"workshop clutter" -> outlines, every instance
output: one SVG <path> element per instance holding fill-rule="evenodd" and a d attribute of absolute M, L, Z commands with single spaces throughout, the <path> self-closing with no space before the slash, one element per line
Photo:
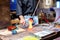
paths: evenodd
<path fill-rule="evenodd" d="M 16 30 L 12 30 L 12 33 L 13 35 L 18 33 L 17 32 Z"/>
<path fill-rule="evenodd" d="M 28 30 L 30 30 L 34 27 L 32 25 L 33 23 L 33 18 L 30 18 L 29 21 L 29 25 Z"/>
<path fill-rule="evenodd" d="M 17 28 L 18 27 L 12 26 L 8 26 L 8 30 L 11 31 Z"/>
<path fill-rule="evenodd" d="M 8 30 L 12 32 L 12 34 L 17 34 L 17 30 L 16 32 L 17 27 L 15 26 L 8 26 Z"/>
<path fill-rule="evenodd" d="M 55 23 L 55 25 L 53 25 L 57 28 L 60 28 L 60 23 Z"/>
<path fill-rule="evenodd" d="M 38 16 L 31 16 L 27 15 L 29 16 L 24 16 L 26 23 L 29 24 L 29 19 L 32 18 L 33 20 L 33 25 L 38 25 L 39 24 L 38 21 Z"/>
<path fill-rule="evenodd" d="M 21 21 L 18 19 L 13 19 L 12 21 L 11 19 L 11 24 L 16 24 L 17 22 L 17 24 Z"/>
<path fill-rule="evenodd" d="M 27 36 L 23 37 L 23 40 L 41 40 L 39 38 L 32 36 Z"/>
<path fill-rule="evenodd" d="M 16 29 L 9 31 L 8 29 L 4 29 L 0 30 L 0 35 L 6 36 L 13 35 L 17 34 L 18 33 L 26 31 L 25 30 L 21 28 L 16 28 Z"/>

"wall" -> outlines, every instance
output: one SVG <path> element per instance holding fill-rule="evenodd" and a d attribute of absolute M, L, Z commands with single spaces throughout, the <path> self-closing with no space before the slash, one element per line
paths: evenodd
<path fill-rule="evenodd" d="M 9 13 L 10 15 L 9 8 L 9 1 L 7 0 L 0 0 L 0 20 L 5 21 L 3 20 L 8 21 L 9 21 Z M 3 17 L 2 18 L 2 16 L 3 16 Z"/>
<path fill-rule="evenodd" d="M 9 0 L 0 0 L 0 26 L 4 25 L 3 26 L 6 24 L 4 23 L 9 23 L 10 19 L 10 15 L 9 4 Z"/>

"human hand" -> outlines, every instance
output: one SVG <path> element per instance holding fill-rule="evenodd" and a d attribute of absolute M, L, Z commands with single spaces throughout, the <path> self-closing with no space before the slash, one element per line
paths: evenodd
<path fill-rule="evenodd" d="M 23 16 L 21 15 L 19 16 L 20 20 L 20 24 L 21 24 L 25 25 L 25 20 Z"/>

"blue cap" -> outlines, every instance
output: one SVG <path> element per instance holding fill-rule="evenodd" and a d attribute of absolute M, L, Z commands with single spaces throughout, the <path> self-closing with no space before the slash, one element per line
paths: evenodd
<path fill-rule="evenodd" d="M 56 11 L 52 8 L 50 8 L 50 11 Z"/>

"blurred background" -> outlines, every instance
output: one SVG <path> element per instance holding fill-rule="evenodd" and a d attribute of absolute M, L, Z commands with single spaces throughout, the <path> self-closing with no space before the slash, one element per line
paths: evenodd
<path fill-rule="evenodd" d="M 16 0 L 0 0 L 0 26 L 3 26 L 4 27 L 3 25 L 9 25 L 10 24 L 10 22 L 13 19 L 17 18 L 18 16 L 16 16 Z M 44 19 L 42 19 L 42 16 L 45 15 L 46 18 L 49 22 L 53 22 L 55 20 L 55 17 L 56 17 L 56 13 L 55 13 L 55 10 L 53 9 L 53 7 L 56 7 L 56 3 L 58 1 L 60 2 L 60 0 L 40 0 L 39 6 L 38 7 L 35 15 L 38 15 L 39 18 L 39 23 L 45 22 L 45 20 Z M 42 10 L 42 13 L 41 10 Z M 43 13 L 43 14 L 42 14 Z"/>

